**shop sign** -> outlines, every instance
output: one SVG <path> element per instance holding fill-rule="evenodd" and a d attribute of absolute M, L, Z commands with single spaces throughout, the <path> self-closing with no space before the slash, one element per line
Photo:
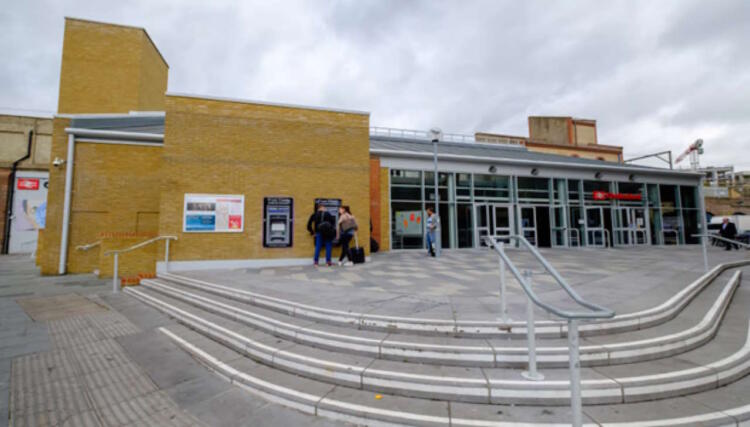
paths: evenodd
<path fill-rule="evenodd" d="M 636 201 L 641 201 L 643 196 L 639 193 L 634 194 L 630 193 L 613 193 L 601 191 L 593 191 L 593 200 L 613 200 Z"/>
<path fill-rule="evenodd" d="M 17 181 L 17 190 L 38 190 L 40 186 L 40 180 L 36 178 L 19 178 Z"/>
<path fill-rule="evenodd" d="M 244 224 L 244 195 L 221 195 L 199 194 L 186 194 L 184 200 L 184 211 L 183 232 L 242 232 Z"/>

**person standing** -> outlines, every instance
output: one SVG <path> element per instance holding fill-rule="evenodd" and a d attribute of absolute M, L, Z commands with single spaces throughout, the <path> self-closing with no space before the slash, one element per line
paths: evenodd
<path fill-rule="evenodd" d="M 730 222 L 728 217 L 724 217 L 722 221 L 722 225 L 720 231 L 720 236 L 729 239 L 736 239 L 737 231 L 736 227 L 734 223 Z M 724 242 L 725 246 L 725 250 L 730 251 L 733 245 L 735 249 L 739 250 L 739 245 L 728 242 Z"/>
<path fill-rule="evenodd" d="M 433 257 L 435 257 L 435 248 L 437 223 L 437 219 L 434 212 L 433 208 L 428 207 L 426 211 L 428 216 L 425 223 L 426 227 L 426 235 L 428 254 Z"/>
<path fill-rule="evenodd" d="M 350 252 L 349 247 L 350 242 L 358 228 L 358 226 L 355 218 L 352 214 L 349 206 L 343 206 L 339 208 L 339 215 L 336 239 L 341 243 L 341 254 L 338 263 L 339 266 L 346 265 L 353 262 Z M 345 256 L 348 260 L 348 263 L 344 263 Z"/>
<path fill-rule="evenodd" d="M 328 212 L 323 204 L 317 204 L 317 210 L 310 217 L 307 224 L 307 228 L 310 233 L 315 239 L 314 265 L 318 267 L 319 259 L 319 255 L 322 247 L 325 246 L 326 254 L 326 264 L 331 267 L 331 256 L 333 241 L 336 234 L 335 218 Z"/>

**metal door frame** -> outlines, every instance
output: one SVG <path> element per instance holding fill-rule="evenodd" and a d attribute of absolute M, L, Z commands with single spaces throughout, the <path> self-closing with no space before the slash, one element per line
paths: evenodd
<path fill-rule="evenodd" d="M 586 246 L 595 247 L 606 247 L 605 223 L 604 220 L 603 206 L 583 206 L 584 231 Z M 600 227 L 589 227 L 588 214 L 589 210 L 598 210 L 600 214 Z M 589 239 L 589 234 L 591 231 L 593 237 L 597 232 L 601 237 L 601 243 L 595 243 L 596 239 Z"/>
<path fill-rule="evenodd" d="M 480 202 L 482 203 L 474 203 L 474 211 L 477 217 L 476 226 L 474 226 L 476 247 L 485 246 L 480 237 L 487 235 L 509 235 L 513 234 L 514 220 L 515 216 L 511 205 L 507 203 Z M 507 209 L 508 215 L 508 227 L 497 227 L 496 209 L 503 208 Z M 480 227 L 480 215 L 485 215 L 487 226 Z"/>
<path fill-rule="evenodd" d="M 624 246 L 641 246 L 650 245 L 649 219 L 647 216 L 646 208 L 637 206 L 620 206 L 615 208 L 616 213 L 615 217 L 616 221 L 614 229 L 615 234 L 618 236 L 616 244 Z M 637 211 L 640 211 L 644 224 L 644 228 L 639 228 L 637 224 Z M 624 212 L 627 222 L 627 226 L 622 224 L 622 212 Z M 639 242 L 638 236 L 641 233 L 643 237 L 643 241 Z M 627 243 L 624 243 L 622 237 L 627 236 Z"/>
<path fill-rule="evenodd" d="M 527 204 L 517 204 L 517 214 L 518 220 L 517 225 L 519 233 L 518 234 L 526 238 L 529 242 L 538 247 L 538 229 L 537 231 L 538 224 L 536 212 L 536 207 L 539 205 Z M 522 223 L 523 217 L 523 209 L 531 209 L 533 218 L 534 227 L 524 227 Z M 526 232 L 530 232 L 533 233 L 533 240 L 527 237 Z"/>

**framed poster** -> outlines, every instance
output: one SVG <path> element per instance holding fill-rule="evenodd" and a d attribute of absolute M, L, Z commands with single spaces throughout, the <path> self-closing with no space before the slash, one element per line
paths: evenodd
<path fill-rule="evenodd" d="M 244 228 L 244 195 L 187 194 L 186 194 L 184 198 L 183 225 L 183 232 L 207 232 L 211 233 L 222 232 L 242 232 Z"/>

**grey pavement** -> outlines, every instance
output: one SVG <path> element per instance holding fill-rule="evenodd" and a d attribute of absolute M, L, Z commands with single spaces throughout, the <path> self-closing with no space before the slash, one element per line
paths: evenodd
<path fill-rule="evenodd" d="M 498 256 L 488 249 L 445 250 L 441 259 L 428 258 L 422 251 L 397 251 L 373 254 L 372 262 L 354 266 L 330 267 L 297 266 L 260 269 L 211 270 L 184 272 L 178 274 L 303 303 L 339 310 L 398 316 L 444 319 L 473 320 L 492 320 L 499 316 L 499 273 Z M 615 309 L 619 313 L 626 313 L 656 305 L 705 273 L 700 245 L 687 246 L 599 249 L 541 249 L 542 253 L 569 283 L 587 300 Z M 545 301 L 568 309 L 576 306 L 527 251 L 511 249 L 507 253 L 520 270 L 528 269 L 534 273 L 532 280 L 534 289 Z M 506 271 L 509 316 L 514 319 L 525 319 L 526 297 L 517 281 Z M 727 251 L 713 247 L 709 249 L 711 265 L 738 259 L 750 259 L 750 251 Z M 546 317 L 546 313 L 537 310 L 538 317 Z"/>
<path fill-rule="evenodd" d="M 0 261 L 0 426 L 113 426 L 156 425 L 185 426 L 277 426 L 296 425 L 341 426 L 346 425 L 311 416 L 266 402 L 219 378 L 161 335 L 155 328 L 174 324 L 173 320 L 124 294 L 111 295 L 110 282 L 88 275 L 73 275 L 58 277 L 42 277 L 28 256 L 1 256 Z"/>

